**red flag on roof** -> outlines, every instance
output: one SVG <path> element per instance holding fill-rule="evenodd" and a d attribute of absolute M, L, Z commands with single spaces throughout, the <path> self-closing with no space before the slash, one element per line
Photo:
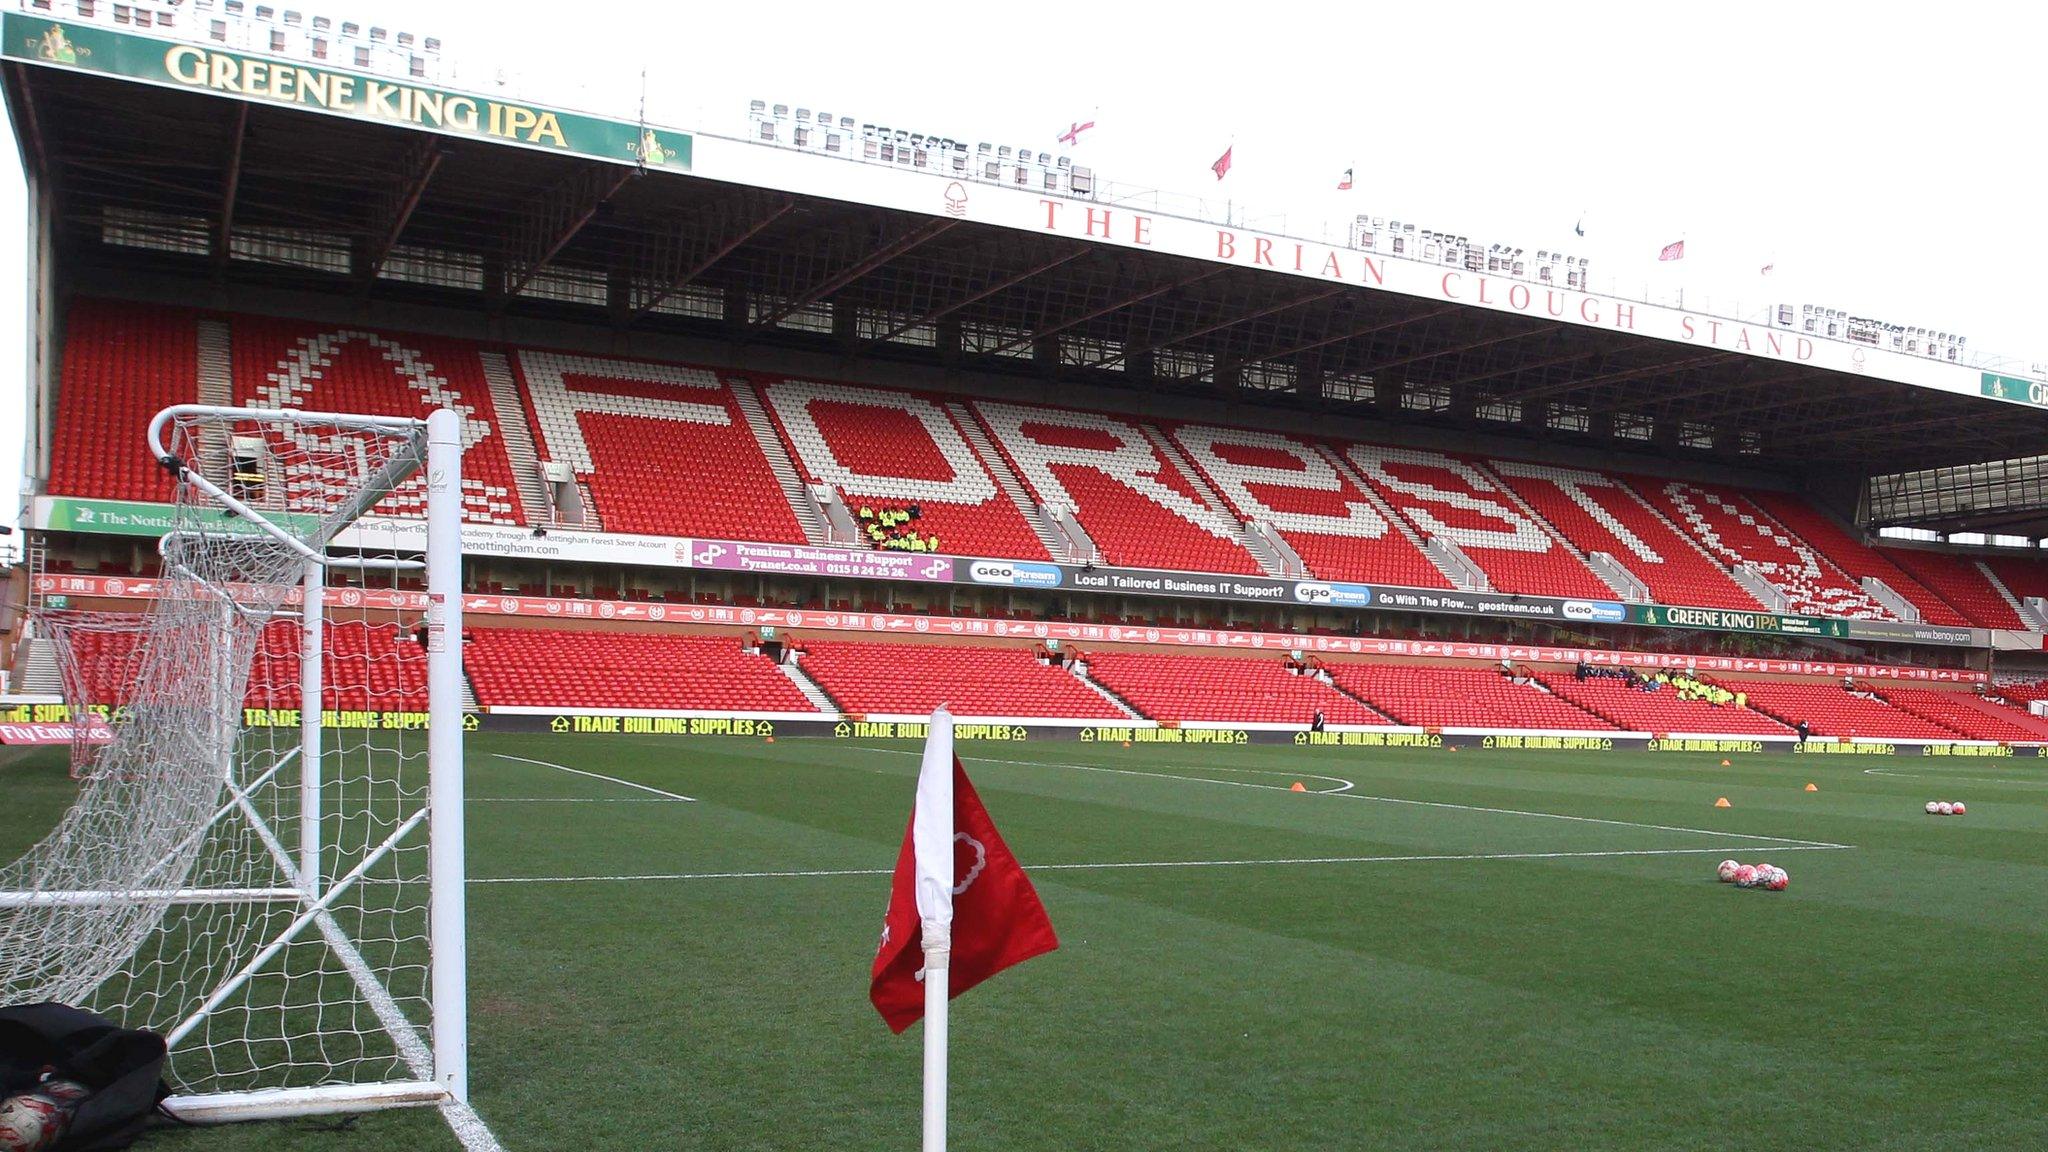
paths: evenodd
<path fill-rule="evenodd" d="M 893 875 L 891 896 L 871 977 L 871 1000 L 892 1030 L 900 1033 L 925 1014 L 926 1000 L 923 983 L 927 926 L 941 933 L 950 922 L 949 994 L 954 997 L 1008 967 L 1059 947 L 1055 932 L 1031 882 L 999 834 L 957 758 L 950 754 L 950 715 L 934 713 L 934 736 L 943 722 L 946 746 L 939 756 L 929 745 L 918 785 L 916 802 Z"/>
<path fill-rule="evenodd" d="M 1660 252 L 1658 261 L 1671 261 L 1683 258 L 1685 251 L 1685 241 L 1681 240 L 1665 246 Z"/>
<path fill-rule="evenodd" d="M 1353 186 L 1354 169 L 1348 167 L 1342 175 L 1337 185 L 1337 190 L 1350 190 Z"/>
<path fill-rule="evenodd" d="M 1225 176 L 1232 166 L 1233 161 L 1234 143 L 1226 148 L 1226 151 L 1210 166 L 1219 182 Z"/>

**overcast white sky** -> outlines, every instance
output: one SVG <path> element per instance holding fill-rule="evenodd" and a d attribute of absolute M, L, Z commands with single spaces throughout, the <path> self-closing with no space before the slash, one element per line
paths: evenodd
<path fill-rule="evenodd" d="M 2040 51 L 2048 21 L 2040 5 L 1589 5 L 1410 3 L 997 5 L 972 3 L 558 4 L 424 0 L 279 4 L 441 36 L 465 86 L 494 88 L 497 67 L 524 98 L 632 118 L 644 66 L 649 121 L 738 135 L 752 97 L 963 139 L 1045 149 L 1071 120 L 1097 120 L 1073 156 L 1106 179 L 1249 204 L 1256 225 L 1308 235 L 1359 211 L 1529 249 L 1560 248 L 1593 258 L 1595 287 L 1611 277 L 1625 294 L 1684 292 L 1690 307 L 1749 314 L 1772 302 L 1811 303 L 1967 335 L 1973 348 L 2048 360 L 2048 224 L 2043 223 Z M 16 152 L 0 162 L 0 249 L 0 365 L 21 366 L 22 261 L 22 192 Z M 0 459 L 20 460 L 23 379 L 18 367 L 0 378 Z M 1207 166 L 1234 141 L 1236 166 L 1220 185 Z M 1656 250 L 1683 237 L 1687 258 L 1660 266 Z M 14 520 L 13 478 L 0 485 L 0 516 Z M 1343 169 L 1356 168 L 1354 191 L 1334 190 Z"/>

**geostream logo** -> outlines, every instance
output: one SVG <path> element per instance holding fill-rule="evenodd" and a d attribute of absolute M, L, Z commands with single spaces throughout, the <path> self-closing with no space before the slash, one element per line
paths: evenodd
<path fill-rule="evenodd" d="M 1035 587 L 1058 587 L 1062 581 L 1062 574 L 1059 568 L 1051 565 L 1022 562 L 974 561 L 969 568 L 970 579 L 977 583 Z"/>
<path fill-rule="evenodd" d="M 1298 602 L 1313 605 L 1344 606 L 1371 606 L 1371 589 L 1364 585 L 1312 582 L 1303 581 L 1295 584 L 1294 597 Z"/>
<path fill-rule="evenodd" d="M 1561 606 L 1561 614 L 1565 619 L 1577 621 L 1626 622 L 1627 612 L 1622 604 L 1610 602 L 1593 602 L 1578 600 L 1568 600 Z"/>

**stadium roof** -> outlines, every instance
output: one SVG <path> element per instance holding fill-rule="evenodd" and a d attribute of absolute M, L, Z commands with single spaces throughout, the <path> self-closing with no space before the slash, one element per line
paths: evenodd
<path fill-rule="evenodd" d="M 1749 464 L 1794 476 L 1865 476 L 2033 455 L 2048 441 L 2048 409 L 1744 352 L 1553 317 L 1477 306 L 1469 280 L 1443 300 L 1287 272 L 1074 235 L 1089 201 L 1066 200 L 1073 226 L 1033 231 L 946 208 L 944 176 L 886 169 L 880 175 L 931 182 L 930 207 L 880 206 L 861 179 L 830 180 L 871 166 L 698 136 L 697 155 L 768 154 L 767 175 L 814 163 L 844 195 L 791 189 L 791 181 L 707 178 L 720 165 L 643 162 L 503 143 L 22 61 L 14 13 L 8 23 L 7 99 L 26 167 L 53 192 L 62 266 L 131 269 L 425 302 L 896 360 L 939 361 L 1091 384 L 1352 412 L 1389 420 Z M 686 133 L 663 142 L 690 155 Z"/>

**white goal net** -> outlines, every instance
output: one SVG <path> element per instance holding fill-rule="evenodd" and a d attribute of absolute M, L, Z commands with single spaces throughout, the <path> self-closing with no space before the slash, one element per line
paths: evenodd
<path fill-rule="evenodd" d="M 112 742 L 74 746 L 78 800 L 42 842 L 0 872 L 0 1003 L 63 1000 L 166 1035 L 176 1111 L 217 1119 L 463 1100 L 464 1096 L 458 430 L 450 412 L 423 420 L 186 406 L 166 410 L 152 427 L 153 448 L 178 476 L 174 521 L 161 541 L 162 575 L 147 613 L 46 614 L 38 623 L 55 642 L 70 703 L 108 717 Z"/>

